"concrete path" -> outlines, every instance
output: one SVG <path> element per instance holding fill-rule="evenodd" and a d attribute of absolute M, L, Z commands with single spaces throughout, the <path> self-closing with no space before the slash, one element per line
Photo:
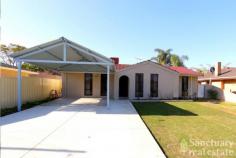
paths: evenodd
<path fill-rule="evenodd" d="M 105 107 L 103 101 L 96 99 L 81 99 L 77 100 L 63 99 L 58 99 L 58 100 L 17 113 L 10 115 L 1 118 L 1 158 L 85 158 L 156 158 L 161 158 L 165 157 L 163 153 L 138 115 L 130 102 L 125 100 L 111 101 L 111 105 L 109 109 Z"/>

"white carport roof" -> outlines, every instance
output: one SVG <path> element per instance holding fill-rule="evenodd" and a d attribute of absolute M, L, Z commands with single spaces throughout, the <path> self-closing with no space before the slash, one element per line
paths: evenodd
<path fill-rule="evenodd" d="M 106 72 L 106 65 L 111 65 L 110 70 L 113 71 L 114 69 L 112 60 L 98 53 L 78 44 L 67 39 L 63 37 L 59 38 L 59 39 L 36 46 L 16 53 L 12 53 L 11 56 L 18 61 L 34 64 L 44 68 L 53 69 L 58 71 L 87 72 Z"/>
<path fill-rule="evenodd" d="M 110 96 L 109 89 L 110 84 L 109 82 L 109 78 L 110 71 L 114 71 L 114 65 L 111 59 L 108 58 L 85 47 L 71 41 L 63 37 L 59 38 L 59 39 L 39 45 L 10 55 L 17 61 L 18 73 L 18 83 L 17 81 L 18 90 L 17 94 L 18 94 L 17 100 L 18 104 L 18 111 L 21 111 L 22 99 L 22 87 L 21 66 L 22 62 L 30 63 L 42 67 L 59 71 L 68 72 L 98 72 L 107 74 L 107 96 Z M 107 97 L 107 106 L 109 106 L 109 97 Z"/>

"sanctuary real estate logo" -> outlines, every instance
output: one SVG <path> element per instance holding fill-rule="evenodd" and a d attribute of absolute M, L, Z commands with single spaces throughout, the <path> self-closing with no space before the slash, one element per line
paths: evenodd
<path fill-rule="evenodd" d="M 183 154 L 191 157 L 192 156 L 203 156 L 203 157 L 207 156 L 212 157 L 231 157 L 236 156 L 235 145 L 236 145 L 235 142 L 228 140 L 215 140 L 211 139 L 207 140 L 191 139 L 187 140 L 188 139 L 181 139 L 180 144 L 180 150 L 182 153 Z"/>

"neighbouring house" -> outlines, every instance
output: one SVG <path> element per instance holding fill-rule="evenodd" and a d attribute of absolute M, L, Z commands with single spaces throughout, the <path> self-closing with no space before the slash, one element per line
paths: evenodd
<path fill-rule="evenodd" d="M 226 67 L 222 68 L 221 66 L 221 62 L 217 62 L 214 68 L 212 68 L 212 72 L 209 71 L 202 76 L 199 77 L 198 80 L 199 83 L 202 84 L 212 85 L 213 86 L 222 89 L 220 90 L 225 90 L 231 92 L 236 93 L 236 68 L 234 67 Z"/>
<path fill-rule="evenodd" d="M 222 68 L 221 66 L 221 62 L 217 62 L 215 66 L 210 69 L 212 70 L 208 72 L 198 78 L 199 86 L 199 93 L 202 97 L 209 98 L 209 90 L 212 90 L 217 92 L 217 99 L 218 99 L 230 102 L 235 102 L 236 104 L 236 68 L 230 67 L 226 67 Z"/>
<path fill-rule="evenodd" d="M 94 51 L 62 37 L 62 38 L 36 46 L 11 55 L 18 62 L 18 83 L 19 89 L 18 94 L 20 97 L 21 89 L 21 79 L 20 77 L 21 63 L 25 62 L 37 65 L 44 68 L 60 71 L 62 75 L 62 93 L 63 97 L 106 97 L 107 101 L 107 105 L 109 105 L 109 98 L 120 99 L 163 99 L 186 98 L 193 98 L 197 96 L 197 81 L 198 73 L 190 69 L 183 67 L 175 67 L 163 66 L 152 61 L 144 61 L 133 65 L 119 63 L 119 58 L 109 58 Z M 19 96 L 18 104 L 20 107 L 21 101 Z"/>

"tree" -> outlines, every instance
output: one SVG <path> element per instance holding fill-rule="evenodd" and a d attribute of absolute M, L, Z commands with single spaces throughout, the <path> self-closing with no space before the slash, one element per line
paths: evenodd
<path fill-rule="evenodd" d="M 178 66 L 184 66 L 184 61 L 188 60 L 188 56 L 184 55 L 180 57 L 180 56 L 171 53 L 172 51 L 172 49 L 169 49 L 165 50 L 157 48 L 157 49 L 154 50 L 159 54 L 156 55 L 158 56 L 151 59 L 155 59 L 157 62 L 158 63 L 163 65 Z"/>
<path fill-rule="evenodd" d="M 171 58 L 171 53 L 172 49 L 167 49 L 166 51 L 161 49 L 157 49 L 159 48 L 155 49 L 156 52 L 158 52 L 157 59 L 156 57 L 157 62 L 163 65 L 165 65 L 170 64 L 171 60 L 170 62 Z"/>
<path fill-rule="evenodd" d="M 45 69 L 38 67 L 38 66 L 26 63 L 23 63 L 22 66 L 23 69 L 32 71 L 37 72 L 43 72 Z"/>
<path fill-rule="evenodd" d="M 1 60 L 0 62 L 7 64 L 7 65 L 16 66 L 16 61 L 11 57 L 10 56 L 11 53 L 13 53 L 21 51 L 27 48 L 25 47 L 20 45 L 14 44 L 9 44 L 8 46 L 4 44 L 1 44 L 0 47 L 1 48 L 0 55 L 0 60 Z M 35 65 L 30 64 L 26 63 L 23 63 L 22 66 L 23 69 L 37 72 L 38 71 L 43 71 L 45 70 Z"/>
<path fill-rule="evenodd" d="M 10 58 L 10 54 L 16 52 L 21 51 L 25 49 L 26 49 L 26 47 L 15 44 L 11 44 L 7 46 L 8 45 L 2 44 L 0 45 L 1 51 L 0 55 L 1 61 L 2 62 L 9 65 L 13 66 L 17 65 L 16 64 L 15 60 L 11 57 Z"/>

